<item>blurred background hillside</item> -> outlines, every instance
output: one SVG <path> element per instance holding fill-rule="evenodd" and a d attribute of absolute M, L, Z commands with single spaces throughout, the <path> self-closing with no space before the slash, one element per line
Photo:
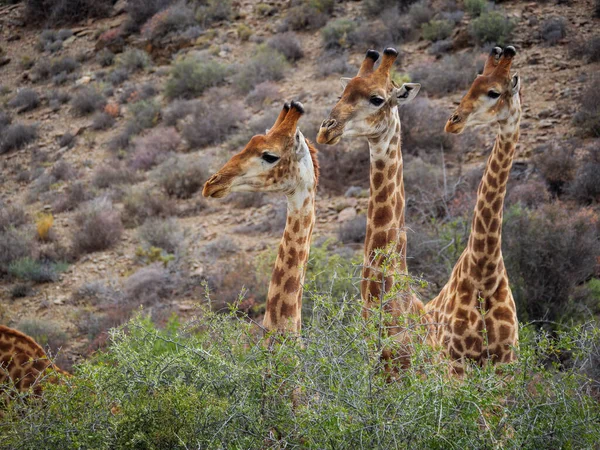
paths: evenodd
<path fill-rule="evenodd" d="M 206 179 L 255 135 L 270 127 L 285 100 L 298 99 L 308 109 L 299 126 L 313 142 L 319 125 L 340 96 L 339 76 L 354 76 L 366 50 L 395 46 L 400 52 L 393 79 L 423 84 L 417 100 L 401 109 L 407 207 L 409 269 L 428 283 L 419 288 L 424 302 L 434 297 L 446 281 L 467 240 L 476 191 L 494 137 L 487 129 L 454 136 L 443 134 L 445 121 L 476 75 L 492 45 L 515 45 L 518 53 L 512 68 L 522 76 L 524 114 L 517 156 L 510 178 L 505 211 L 503 250 L 521 321 L 554 330 L 562 323 L 586 322 L 600 315 L 600 77 L 600 1 L 373 0 L 353 1 L 315 0 L 270 1 L 166 0 L 0 0 L 0 324 L 16 327 L 55 351 L 62 346 L 59 363 L 66 368 L 106 344 L 108 329 L 126 322 L 141 307 L 159 327 L 174 315 L 190 317 L 209 291 L 213 310 L 221 310 L 234 301 L 255 320 L 261 320 L 274 252 L 285 223 L 285 198 L 255 194 L 236 194 L 222 200 L 204 200 L 199 192 Z M 366 219 L 369 156 L 366 142 L 358 139 L 320 148 L 321 181 L 307 290 L 358 300 L 357 286 Z"/>

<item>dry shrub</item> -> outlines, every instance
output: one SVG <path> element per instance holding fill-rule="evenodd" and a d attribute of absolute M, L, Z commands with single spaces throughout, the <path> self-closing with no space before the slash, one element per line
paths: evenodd
<path fill-rule="evenodd" d="M 114 0 L 26 0 L 25 16 L 29 23 L 46 23 L 54 26 L 62 24 L 67 24 L 76 23 L 88 19 L 94 19 L 107 17 L 113 9 Z"/>
<path fill-rule="evenodd" d="M 229 72 L 229 68 L 218 61 L 209 58 L 188 56 L 175 62 L 171 67 L 171 72 L 170 77 L 165 86 L 165 96 L 170 99 L 181 98 L 189 99 L 199 96 L 208 88 L 222 84 Z"/>
<path fill-rule="evenodd" d="M 269 48 L 265 45 L 259 45 L 253 55 L 253 56 L 242 65 L 239 66 L 234 77 L 234 83 L 236 88 L 243 93 L 248 93 L 258 84 L 265 81 L 277 81 L 282 79 L 288 66 L 285 56 L 278 51 Z"/>
<path fill-rule="evenodd" d="M 18 150 L 26 146 L 37 138 L 37 125 L 28 125 L 21 123 L 17 123 L 15 124 L 9 125 L 3 129 L 0 135 L 0 154 L 2 154 L 12 150 Z"/>
<path fill-rule="evenodd" d="M 295 33 L 291 32 L 280 34 L 273 37 L 268 41 L 267 45 L 274 50 L 279 52 L 285 56 L 288 61 L 294 62 L 302 58 L 304 55 L 300 42 Z"/>
<path fill-rule="evenodd" d="M 0 233 L 0 274 L 4 274 L 8 273 L 10 267 L 15 261 L 26 258 L 30 258 L 36 253 L 36 248 L 33 236 L 30 230 L 29 230 L 10 227 Z"/>
<path fill-rule="evenodd" d="M 8 106 L 13 108 L 17 108 L 19 114 L 20 113 L 26 112 L 36 109 L 40 104 L 40 99 L 39 95 L 35 90 L 27 88 L 23 88 L 18 91 L 16 96 L 8 102 Z"/>
<path fill-rule="evenodd" d="M 409 154 L 417 154 L 421 151 L 438 153 L 440 149 L 451 150 L 453 141 L 451 136 L 444 132 L 443 130 L 448 114 L 446 110 L 441 109 L 424 97 L 418 97 L 413 101 L 399 109 L 399 112 L 402 125 L 402 151 Z"/>
<path fill-rule="evenodd" d="M 180 198 L 189 198 L 201 188 L 210 175 L 206 163 L 196 155 L 189 155 L 183 156 L 177 155 L 171 157 L 157 168 L 158 174 L 158 182 L 167 194 Z"/>
<path fill-rule="evenodd" d="M 519 204 L 530 209 L 534 209 L 550 201 L 550 196 L 545 184 L 542 181 L 532 180 L 525 183 L 519 184 L 510 189 L 507 196 L 506 201 L 507 205 Z"/>
<path fill-rule="evenodd" d="M 118 162 L 112 162 L 103 165 L 96 169 L 92 177 L 92 185 L 99 188 L 104 189 L 115 186 L 136 183 L 137 178 L 133 172 L 128 168 L 119 164 Z"/>
<path fill-rule="evenodd" d="M 67 344 L 68 340 L 68 336 L 62 329 L 58 323 L 47 319 L 41 320 L 33 318 L 22 319 L 16 326 L 16 329 L 30 336 L 39 344 L 43 347 L 49 348 L 52 355 L 56 355 L 61 347 Z"/>
<path fill-rule="evenodd" d="M 366 226 L 367 222 L 365 214 L 361 214 L 352 219 L 342 223 L 339 227 L 338 232 L 338 238 L 341 242 L 346 243 L 363 243 L 366 235 Z"/>
<path fill-rule="evenodd" d="M 566 20 L 562 17 L 551 17 L 543 22 L 541 26 L 540 35 L 542 39 L 549 45 L 555 45 L 562 39 L 566 36 Z"/>
<path fill-rule="evenodd" d="M 281 96 L 279 87 L 276 83 L 269 81 L 265 81 L 255 86 L 253 90 L 246 96 L 246 103 L 254 108 L 261 108 L 270 105 L 279 100 Z"/>
<path fill-rule="evenodd" d="M 176 219 L 172 218 L 165 219 L 161 218 L 148 218 L 139 229 L 138 233 L 141 241 L 147 246 L 159 248 L 170 254 L 179 254 L 183 249 L 185 241 L 186 232 L 179 224 Z"/>
<path fill-rule="evenodd" d="M 71 100 L 72 110 L 75 115 L 82 116 L 88 115 L 104 108 L 106 104 L 106 100 L 103 95 L 98 92 L 94 89 L 89 87 L 84 87 L 79 90 Z"/>
<path fill-rule="evenodd" d="M 551 143 L 538 147 L 535 152 L 540 152 L 534 159 L 535 166 L 541 173 L 548 185 L 549 189 L 553 196 L 561 195 L 566 184 L 574 179 L 577 167 L 574 155 L 575 151 L 575 143 L 567 141 L 563 142 L 553 141 Z"/>
<path fill-rule="evenodd" d="M 457 91 L 466 90 L 477 75 L 474 62 L 475 58 L 473 54 L 464 53 L 455 55 L 445 55 L 441 60 L 437 61 L 433 64 L 422 65 L 409 69 L 411 79 L 422 84 L 424 91 L 438 95 L 445 95 Z"/>
<path fill-rule="evenodd" d="M 143 188 L 131 191 L 124 196 L 123 201 L 123 220 L 126 226 L 131 227 L 137 226 L 141 224 L 149 218 L 160 217 L 165 218 L 176 214 L 176 208 L 174 203 L 170 200 L 161 192 Z"/>
<path fill-rule="evenodd" d="M 148 170 L 166 160 L 170 154 L 176 151 L 181 142 L 181 139 L 177 131 L 173 126 L 166 128 L 157 128 L 145 136 L 134 139 L 134 150 L 129 161 L 129 166 L 136 170 Z"/>
<path fill-rule="evenodd" d="M 123 230 L 120 213 L 113 206 L 111 201 L 105 198 L 99 198 L 89 203 L 79 211 L 75 218 L 76 229 L 73 233 L 72 240 L 73 251 L 74 255 L 80 255 L 109 249 L 119 241 Z"/>
<path fill-rule="evenodd" d="M 596 140 L 585 156 L 577 170 L 574 180 L 569 184 L 568 191 L 569 195 L 577 200 L 581 204 L 588 204 L 600 202 L 600 141 Z"/>
<path fill-rule="evenodd" d="M 12 227 L 18 228 L 28 222 L 28 216 L 26 212 L 22 206 L 18 205 L 7 205 L 0 201 L 0 232 L 3 232 Z"/>
<path fill-rule="evenodd" d="M 194 12 L 190 6 L 183 2 L 179 2 L 159 12 L 146 22 L 142 28 L 141 33 L 145 38 L 154 41 L 158 41 L 170 34 L 182 32 L 191 27 L 197 25 Z"/>
<path fill-rule="evenodd" d="M 182 136 L 192 149 L 201 148 L 210 145 L 218 144 L 227 138 L 238 125 L 245 120 L 247 116 L 242 103 L 238 101 L 230 103 L 221 103 L 215 102 L 209 101 L 196 103 L 190 119 L 182 128 Z"/>
<path fill-rule="evenodd" d="M 600 137 L 600 92 L 597 87 L 600 82 L 600 76 L 595 74 L 592 78 L 590 83 L 584 90 L 580 98 L 579 110 L 575 115 L 573 119 L 574 124 L 580 129 L 582 135 L 596 137 Z M 600 37 L 598 45 L 600 50 Z"/>
<path fill-rule="evenodd" d="M 366 142 L 353 142 L 350 144 L 342 142 L 319 153 L 319 161 L 322 172 L 328 175 L 324 177 L 321 177 L 319 181 L 319 189 L 334 194 L 340 195 L 344 193 L 349 185 L 368 187 L 370 160 L 369 151 Z"/>
<path fill-rule="evenodd" d="M 86 188 L 85 184 L 77 180 L 77 182 L 70 184 L 66 189 L 54 202 L 52 207 L 54 212 L 59 213 L 66 211 L 71 211 L 77 208 L 82 203 L 91 199 L 91 193 Z"/>
<path fill-rule="evenodd" d="M 45 241 L 49 241 L 51 234 L 51 230 L 54 223 L 54 218 L 52 214 L 48 213 L 41 213 L 36 219 L 36 223 L 37 235 L 40 240 Z"/>

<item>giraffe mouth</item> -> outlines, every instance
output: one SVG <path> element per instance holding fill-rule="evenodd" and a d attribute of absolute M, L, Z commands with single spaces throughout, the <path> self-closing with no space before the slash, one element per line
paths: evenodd
<path fill-rule="evenodd" d="M 202 193 L 204 197 L 211 198 L 222 198 L 226 196 L 230 191 L 230 187 L 221 185 L 211 185 L 206 184 L 204 188 Z"/>

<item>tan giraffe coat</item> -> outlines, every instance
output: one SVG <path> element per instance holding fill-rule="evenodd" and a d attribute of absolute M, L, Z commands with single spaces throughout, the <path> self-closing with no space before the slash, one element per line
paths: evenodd
<path fill-rule="evenodd" d="M 22 391 L 26 391 L 33 386 L 35 394 L 41 394 L 41 388 L 40 382 L 44 379 L 45 375 L 46 369 L 51 369 L 64 375 L 69 375 L 68 373 L 60 369 L 52 363 L 40 345 L 35 342 L 32 338 L 17 330 L 0 325 L 0 385 L 12 380 L 17 390 Z M 54 377 L 49 380 L 54 382 Z"/>
<path fill-rule="evenodd" d="M 297 128 L 297 123 L 304 110 L 300 103 L 292 102 L 291 106 L 286 104 L 273 127 L 266 135 L 254 136 L 244 150 L 233 157 L 223 168 L 207 181 L 203 192 L 204 196 L 221 197 L 232 191 L 262 191 L 281 192 L 286 195 L 288 204 L 286 226 L 279 247 L 267 297 L 266 309 L 263 326 L 268 330 L 300 332 L 303 285 L 315 220 L 315 199 L 319 173 L 316 150 Z"/>
<path fill-rule="evenodd" d="M 510 78 L 510 64 L 515 53 L 513 47 L 508 47 L 503 54 L 500 48 L 494 49 L 487 63 L 483 75 L 478 78 L 446 126 L 447 132 L 462 132 L 466 125 L 488 123 L 498 127 L 498 134 L 479 186 L 470 235 L 468 244 L 455 266 L 449 280 L 437 297 L 426 305 L 426 310 L 432 314 L 437 326 L 437 339 L 446 354 L 452 361 L 456 373 L 463 374 L 465 359 L 470 359 L 482 364 L 489 360 L 494 363 L 512 361 L 515 357 L 513 349 L 518 343 L 518 325 L 515 305 L 510 288 L 501 250 L 501 237 L 504 197 L 518 139 L 521 113 L 519 81 Z"/>
<path fill-rule="evenodd" d="M 420 85 L 408 84 L 399 87 L 390 81 L 389 72 L 398 54 L 394 49 L 386 49 L 381 64 L 377 70 L 373 70 L 373 66 L 379 55 L 372 50 L 368 51 L 358 75 L 347 82 L 341 98 L 321 126 L 317 139 L 319 143 L 336 144 L 343 135 L 367 137 L 370 151 L 370 189 L 361 288 L 361 296 L 363 300 L 363 316 L 368 317 L 376 307 L 382 306 L 393 318 L 391 323 L 386 323 L 387 332 L 398 342 L 400 349 L 393 355 L 387 348 L 383 353 L 384 359 L 397 358 L 399 366 L 406 367 L 409 362 L 413 340 L 419 331 L 424 332 L 426 342 L 434 344 L 430 318 L 426 314 L 422 303 L 411 290 L 407 280 L 405 216 L 405 197 L 403 179 L 403 162 L 401 148 L 401 128 L 398 110 L 398 105 L 415 97 Z"/>

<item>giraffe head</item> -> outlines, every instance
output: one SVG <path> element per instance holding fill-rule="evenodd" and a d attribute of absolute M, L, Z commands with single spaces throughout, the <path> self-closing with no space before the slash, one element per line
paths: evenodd
<path fill-rule="evenodd" d="M 493 49 L 488 57 L 482 74 L 477 76 L 466 95 L 462 99 L 458 107 L 446 123 L 445 131 L 449 133 L 460 134 L 469 126 L 491 124 L 497 124 L 508 119 L 512 112 L 520 107 L 520 79 L 517 74 L 511 75 L 510 71 L 512 62 L 516 52 L 514 47 L 510 46 L 502 50 L 499 46 Z"/>
<path fill-rule="evenodd" d="M 285 104 L 272 128 L 264 135 L 255 135 L 242 151 L 235 155 L 215 174 L 206 182 L 203 191 L 205 197 L 221 198 L 232 192 L 281 192 L 287 194 L 291 194 L 298 188 L 302 186 L 312 188 L 316 186 L 318 178 L 318 165 L 316 157 L 316 151 L 309 143 L 297 127 L 298 121 L 304 112 L 302 104 L 293 100 L 290 104 Z"/>
<path fill-rule="evenodd" d="M 358 73 L 354 78 L 340 78 L 344 90 L 339 100 L 330 113 L 328 118 L 321 124 L 316 141 L 321 144 L 336 144 L 344 135 L 350 137 L 354 136 L 377 137 L 388 127 L 389 121 L 396 106 L 410 101 L 415 98 L 420 88 L 420 84 L 414 83 L 406 83 L 401 86 L 392 81 L 390 73 L 399 52 L 392 48 L 386 48 L 381 63 L 378 68 L 374 70 L 374 64 L 379 58 L 379 53 L 373 50 L 368 50 Z"/>

